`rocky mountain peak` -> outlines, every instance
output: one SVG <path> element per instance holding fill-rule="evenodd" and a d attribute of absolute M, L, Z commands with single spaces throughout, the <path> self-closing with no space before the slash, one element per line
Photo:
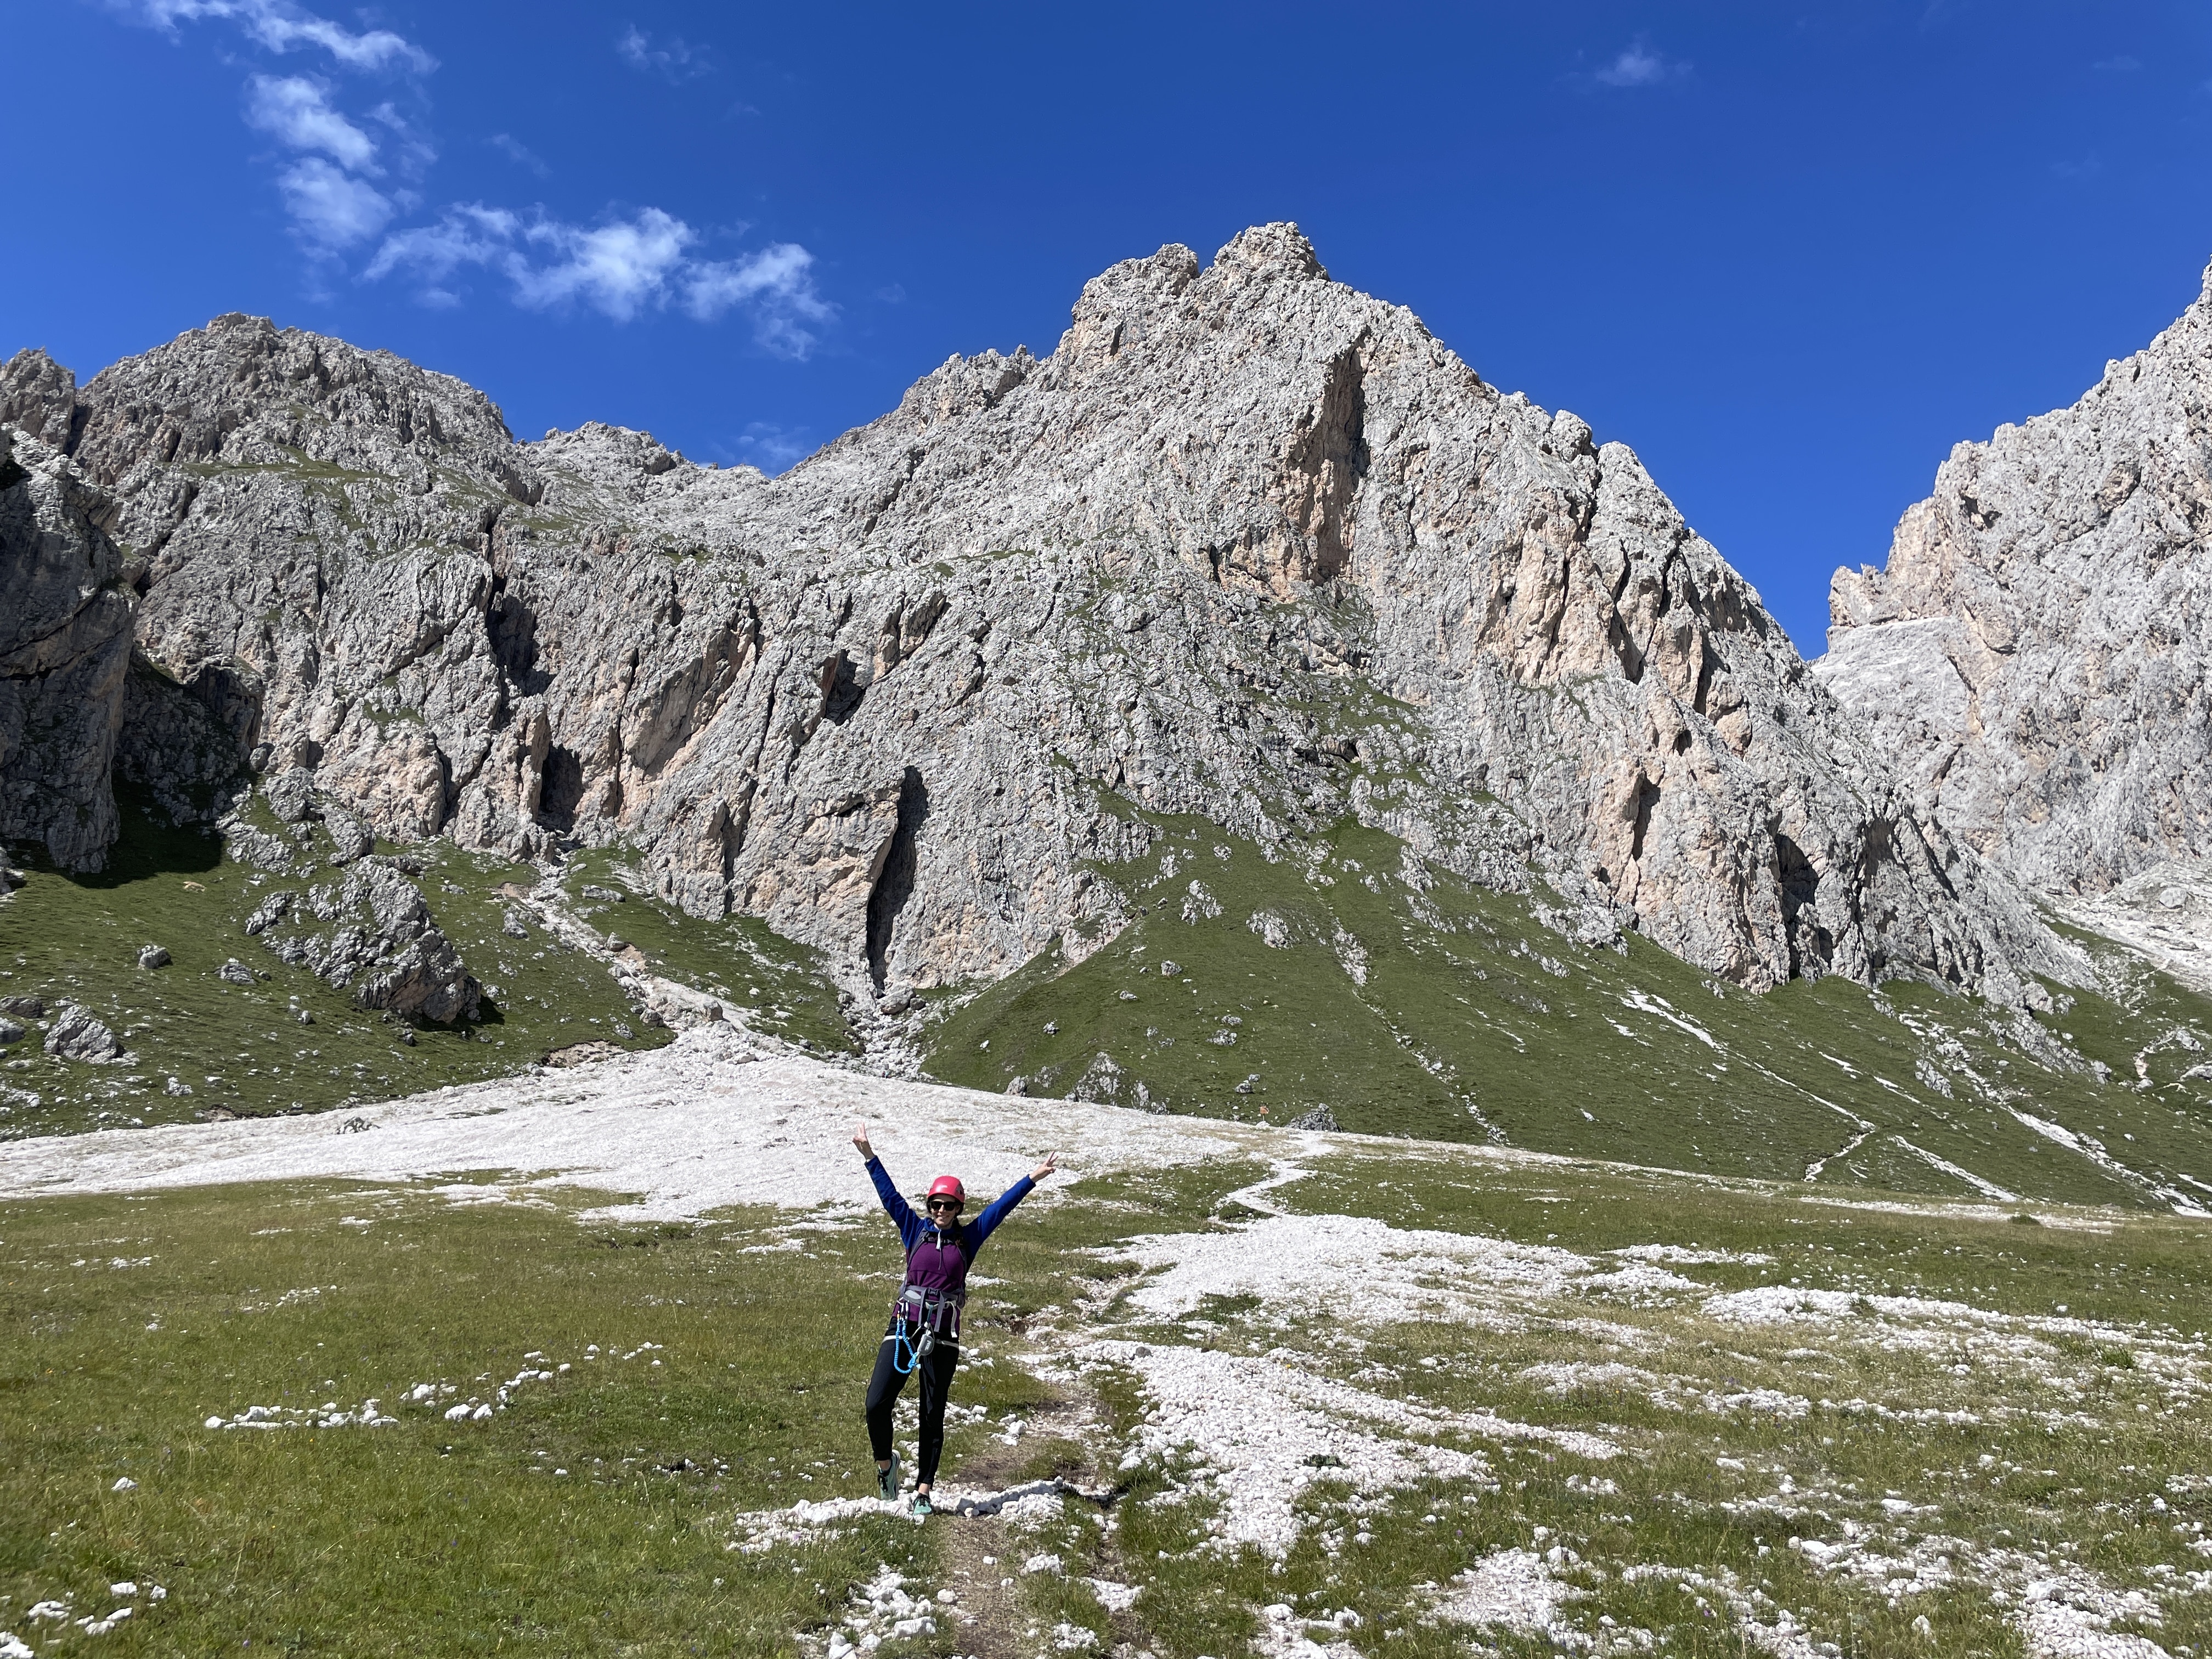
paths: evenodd
<path fill-rule="evenodd" d="M 83 389 L 42 353 L 23 353 L 0 371 L 0 409 L 22 425 L 36 412 L 40 434 L 65 448 L 89 478 L 117 485 L 140 465 L 272 465 L 299 456 L 353 471 L 420 477 L 428 467 L 454 459 L 495 475 L 514 466 L 515 446 L 499 409 L 482 392 L 382 351 L 371 351 L 242 313 L 229 313 L 154 349 L 111 366 Z M 517 473 L 514 487 L 526 495 L 530 485 Z"/>
<path fill-rule="evenodd" d="M 1958 446 L 1937 471 L 1933 494 L 1902 515 L 1885 568 L 1838 572 L 1832 585 L 1830 647 L 1817 672 L 1895 758 L 1918 807 L 2032 888 L 2090 897 L 2172 861 L 2212 857 L 2212 715 L 2203 646 L 2212 550 L 2212 269 L 2205 293 L 2145 349 L 2113 362 L 2076 404 Z"/>
<path fill-rule="evenodd" d="M 658 894 L 699 915 L 742 911 L 815 946 L 863 1000 L 1004 974 L 1058 941 L 1079 957 L 1127 921 L 1133 902 L 1098 871 L 1150 842 L 1146 812 L 1206 819 L 1287 860 L 1338 823 L 1387 829 L 1408 854 L 1544 904 L 1564 929 L 1595 941 L 1632 927 L 1713 973 L 1760 988 L 1802 975 L 1912 974 L 2021 995 L 2024 975 L 2082 971 L 2011 889 L 1894 788 L 1881 757 L 1799 659 L 1747 584 L 1688 526 L 1627 448 L 1485 382 L 1407 311 L 1332 282 L 1295 226 L 1246 230 L 1206 265 L 1173 246 L 1087 283 L 1055 351 L 957 356 L 914 385 L 896 409 L 778 477 L 695 467 L 645 434 L 598 425 L 517 446 L 483 393 L 392 358 L 252 319 L 226 319 L 100 374 L 69 403 L 76 452 L 121 501 L 115 534 L 146 568 L 135 639 L 198 733 L 191 780 L 154 780 L 179 802 L 231 774 L 282 775 L 392 841 L 433 836 L 532 858 L 581 842 L 629 848 Z M 54 376 L 32 362 L 0 392 L 49 422 Z"/>

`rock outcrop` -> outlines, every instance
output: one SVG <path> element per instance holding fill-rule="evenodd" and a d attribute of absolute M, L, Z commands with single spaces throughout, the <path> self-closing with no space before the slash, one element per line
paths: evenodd
<path fill-rule="evenodd" d="M 1830 649 L 1814 670 L 1895 760 L 1916 807 L 2024 883 L 2056 896 L 2095 897 L 2160 868 L 2212 857 L 2212 684 L 2206 679 L 2212 615 L 2212 270 L 2206 293 L 2146 349 L 2118 362 L 2074 406 L 2000 429 L 1987 443 L 1960 443 L 1937 472 L 1935 493 L 1903 515 L 1885 570 L 1838 571 L 1832 586 Z"/>
<path fill-rule="evenodd" d="M 403 872 L 373 860 L 351 866 L 338 882 L 315 885 L 302 895 L 282 889 L 263 901 L 246 927 L 284 961 L 305 966 L 337 988 L 350 990 L 356 1006 L 443 1024 L 476 1017 L 483 992 L 446 936 L 435 926 L 421 892 Z"/>
<path fill-rule="evenodd" d="M 1006 972 L 1061 935 L 1079 955 L 1129 913 L 1097 863 L 1135 852 L 1152 833 L 1121 804 L 1205 817 L 1296 859 L 1307 836 L 1350 816 L 1390 830 L 1425 857 L 1531 897 L 1586 938 L 1631 926 L 1714 973 L 1761 988 L 1801 974 L 1918 975 L 2018 995 L 2023 975 L 2083 972 L 2014 891 L 1917 807 L 1736 573 L 1685 524 L 1628 449 L 1486 383 L 1406 311 L 1331 282 L 1295 227 L 1248 230 L 1207 265 L 1174 246 L 1087 284 L 1055 352 L 951 359 L 884 415 L 780 477 L 691 465 L 646 435 L 596 425 L 517 445 L 482 393 L 385 355 L 234 316 L 106 370 L 82 389 L 32 353 L 0 375 L 0 411 L 38 421 L 121 506 L 112 532 L 146 568 L 137 637 L 167 708 L 203 721 L 202 771 L 148 784 L 180 800 L 242 763 L 273 779 L 299 771 L 379 838 L 433 836 L 530 857 L 573 841 L 627 843 L 661 895 L 703 916 L 742 909 L 823 951 L 859 998 Z"/>
<path fill-rule="evenodd" d="M 58 1006 L 45 1035 L 44 1049 L 49 1056 L 91 1063 L 111 1063 L 128 1057 L 125 1047 L 109 1027 L 81 1006 L 64 1002 Z"/>
<path fill-rule="evenodd" d="M 55 865 L 71 871 L 98 867 L 116 834 L 117 817 L 111 781 L 132 642 L 132 599 L 122 583 L 123 562 L 104 528 L 116 510 L 64 454 L 30 435 L 0 427 L 0 842 L 36 844 Z"/>

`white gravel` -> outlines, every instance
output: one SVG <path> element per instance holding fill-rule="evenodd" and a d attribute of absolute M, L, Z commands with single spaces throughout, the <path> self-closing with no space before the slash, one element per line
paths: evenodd
<path fill-rule="evenodd" d="M 1496 1326 L 1504 1309 L 1589 1290 L 1638 1299 L 1706 1289 L 1645 1261 L 1607 1267 L 1566 1249 L 1433 1231 L 1397 1229 L 1373 1218 L 1328 1215 L 1267 1218 L 1229 1232 L 1139 1236 L 1116 1248 L 1113 1255 L 1157 1272 L 1130 1297 L 1145 1311 L 1172 1318 L 1193 1312 L 1207 1296 L 1256 1295 L 1273 1310 L 1305 1319 L 1366 1324 L 1433 1318 Z"/>
<path fill-rule="evenodd" d="M 666 1048 L 577 1067 L 455 1087 L 347 1111 L 373 1132 L 339 1133 L 334 1116 L 317 1115 L 119 1130 L 0 1144 L 0 1197 L 104 1193 L 313 1178 L 412 1179 L 461 1169 L 508 1168 L 522 1173 L 514 1188 L 582 1187 L 634 1196 L 592 1214 L 629 1220 L 684 1219 L 733 1203 L 872 1207 L 875 1201 L 848 1142 L 856 1119 L 869 1121 L 876 1148 L 901 1182 L 917 1188 L 937 1172 L 956 1172 L 975 1190 L 1000 1191 L 1056 1147 L 1066 1175 L 1166 1168 L 1263 1148 L 1277 1133 L 1188 1119 L 1173 1121 L 1112 1106 L 1012 1097 L 872 1077 L 763 1048 L 736 1027 L 719 1023 L 691 1030 Z"/>
<path fill-rule="evenodd" d="M 1435 1607 L 1438 1616 L 1453 1622 L 1547 1636 L 1556 1629 L 1560 1606 L 1577 1593 L 1554 1578 L 1545 1559 L 1528 1550 L 1516 1548 L 1495 1552 L 1453 1579 Z"/>

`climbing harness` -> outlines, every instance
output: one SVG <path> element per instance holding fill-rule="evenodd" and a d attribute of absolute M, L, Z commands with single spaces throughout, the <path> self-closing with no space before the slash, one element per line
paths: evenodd
<path fill-rule="evenodd" d="M 958 1342 L 960 1317 L 965 1298 L 965 1289 L 950 1291 L 902 1283 L 892 1306 L 893 1365 L 902 1374 L 908 1374 L 933 1351 L 940 1337 L 955 1344 Z"/>

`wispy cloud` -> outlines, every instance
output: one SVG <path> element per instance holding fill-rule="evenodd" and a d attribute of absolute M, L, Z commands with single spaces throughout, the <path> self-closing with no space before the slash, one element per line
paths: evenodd
<path fill-rule="evenodd" d="M 2092 67 L 2096 71 L 2111 74 L 2129 73 L 2141 70 L 2143 66 L 2140 60 L 2130 55 L 2122 54 L 2093 63 Z"/>
<path fill-rule="evenodd" d="M 655 45 L 652 39 L 632 24 L 617 41 L 617 52 L 629 67 L 641 72 L 657 75 L 674 85 L 714 73 L 715 66 L 707 48 L 691 46 L 680 37 L 672 37 L 664 45 Z"/>
<path fill-rule="evenodd" d="M 711 447 L 724 462 L 741 460 L 772 475 L 780 473 L 814 453 L 819 447 L 805 427 L 788 428 L 769 422 L 750 422 L 732 446 L 714 445 Z"/>
<path fill-rule="evenodd" d="M 2093 149 L 2081 158 L 2054 161 L 2050 168 L 2054 176 L 2063 180 L 2079 181 L 2095 178 L 2102 173 L 2103 166 L 2100 155 Z"/>
<path fill-rule="evenodd" d="M 402 187 L 375 184 L 396 170 L 403 180 L 419 176 L 435 157 L 433 147 L 387 97 L 356 118 L 339 107 L 339 88 L 320 74 L 251 74 L 245 85 L 244 120 L 294 154 L 276 175 L 276 188 L 298 240 L 325 273 L 333 255 L 373 240 L 418 198 Z M 136 20 L 173 36 L 187 23 L 228 23 L 253 45 L 280 57 L 296 52 L 320 52 L 340 74 L 420 77 L 437 67 L 432 55 L 390 29 L 353 30 L 285 0 L 127 0 L 121 9 Z"/>
<path fill-rule="evenodd" d="M 488 143 L 514 162 L 528 169 L 541 178 L 549 177 L 550 170 L 545 162 L 526 146 L 509 134 L 502 132 L 492 135 Z"/>
<path fill-rule="evenodd" d="M 374 244 L 361 276 L 371 282 L 405 274 L 426 305 L 455 307 L 465 300 L 465 272 L 486 271 L 503 280 L 515 305 L 551 313 L 582 307 L 624 324 L 647 312 L 673 310 L 703 324 L 740 314 L 765 352 L 795 361 L 808 358 L 838 312 L 816 289 L 813 255 L 795 243 L 781 242 L 726 260 L 702 258 L 702 235 L 683 220 L 654 205 L 584 225 L 536 207 L 524 212 L 477 202 L 449 204 L 432 223 L 403 226 L 423 204 L 419 187 L 437 155 L 422 125 L 401 108 L 428 109 L 422 79 L 438 66 L 429 52 L 390 28 L 348 28 L 290 0 L 102 0 L 112 10 L 174 37 L 187 25 L 225 25 L 268 54 L 322 53 L 321 72 L 250 73 L 245 83 L 244 120 L 283 149 L 274 181 L 318 292 Z M 675 37 L 659 42 L 631 26 L 616 45 L 631 67 L 678 83 L 715 72 L 711 53 Z M 521 140 L 502 131 L 485 142 L 544 178 L 550 170 Z"/>
<path fill-rule="evenodd" d="M 374 176 L 383 171 L 376 163 L 377 145 L 368 135 L 330 105 L 327 83 L 301 76 L 275 77 L 256 75 L 248 81 L 246 116 L 247 125 L 270 134 L 293 150 L 321 153 L 348 169 Z"/>
<path fill-rule="evenodd" d="M 1688 61 L 1670 59 L 1640 37 L 1610 61 L 1592 73 L 1589 78 L 1598 86 L 1622 89 L 1655 86 L 1685 78 L 1692 68 Z"/>
<path fill-rule="evenodd" d="M 743 308 L 753 319 L 757 341 L 775 355 L 802 360 L 810 354 L 817 338 L 806 325 L 828 323 L 835 310 L 816 293 L 812 277 L 813 256 L 800 245 L 778 242 L 734 261 L 694 264 L 684 273 L 681 300 L 685 312 L 700 321 L 713 321 L 733 308 Z"/>
<path fill-rule="evenodd" d="M 364 243 L 383 230 L 398 211 L 394 200 L 364 180 L 352 176 L 319 156 L 309 155 L 291 165 L 278 176 L 278 186 L 298 234 L 314 252 L 334 252 Z"/>
<path fill-rule="evenodd" d="M 588 228 L 537 212 L 528 217 L 482 203 L 454 205 L 433 225 L 399 231 L 386 238 L 364 272 L 372 281 L 404 271 L 416 277 L 425 302 L 449 306 L 460 301 L 453 279 L 465 268 L 485 268 L 507 280 L 514 303 L 532 309 L 559 310 L 581 305 L 621 323 L 672 306 L 698 321 L 711 322 L 736 309 L 750 318 L 757 343 L 773 355 L 803 361 L 819 342 L 816 330 L 836 314 L 813 284 L 813 255 L 796 244 L 780 243 L 729 261 L 704 261 L 692 257 L 699 234 L 681 219 L 652 207 Z"/>
<path fill-rule="evenodd" d="M 254 42 L 279 55 L 301 47 L 319 48 L 349 69 L 371 70 L 401 70 L 426 74 L 436 67 L 436 61 L 426 52 L 391 30 L 375 29 L 356 33 L 284 0 L 143 0 L 135 7 L 125 7 L 155 27 L 173 33 L 178 24 L 217 19 L 235 22 Z"/>

